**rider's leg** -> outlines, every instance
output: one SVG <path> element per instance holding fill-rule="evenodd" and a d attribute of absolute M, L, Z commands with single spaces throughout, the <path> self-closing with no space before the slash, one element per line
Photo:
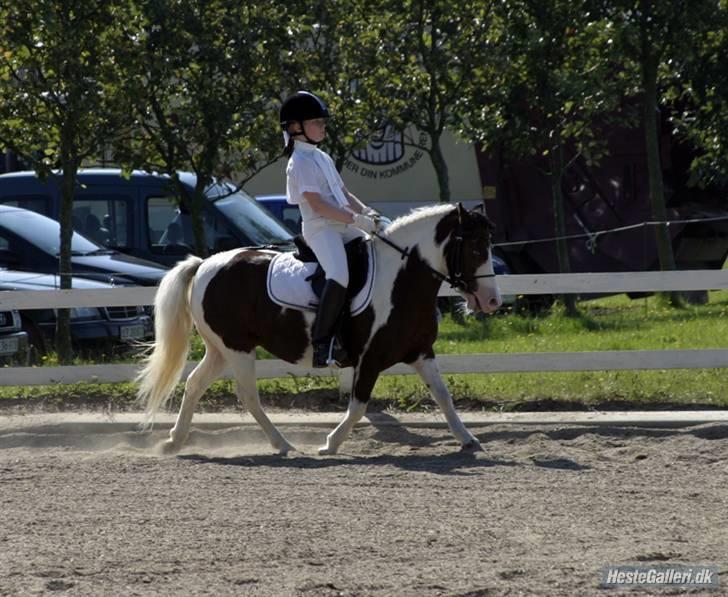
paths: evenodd
<path fill-rule="evenodd" d="M 349 275 L 343 239 L 341 232 L 334 229 L 325 229 L 305 239 L 316 255 L 326 275 L 326 283 L 319 304 L 315 321 L 311 330 L 311 336 L 313 348 L 313 367 L 319 368 L 327 366 L 330 352 L 332 338 L 335 332 L 335 327 L 346 300 L 346 292 L 349 280 Z"/>
<path fill-rule="evenodd" d="M 329 354 L 331 350 L 331 343 L 335 330 L 336 324 L 341 314 L 342 309 L 346 301 L 347 288 L 332 279 L 327 279 L 319 304 L 315 321 L 312 327 L 311 334 L 313 349 L 313 368 L 320 368 L 328 366 Z"/>

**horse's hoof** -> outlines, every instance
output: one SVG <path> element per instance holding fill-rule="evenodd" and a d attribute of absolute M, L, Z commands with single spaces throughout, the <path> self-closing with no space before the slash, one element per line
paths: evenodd
<path fill-rule="evenodd" d="M 169 439 L 161 443 L 158 448 L 159 453 L 166 456 L 176 455 L 179 451 L 181 446 L 176 444 L 173 440 Z"/>
<path fill-rule="evenodd" d="M 328 447 L 329 446 L 323 446 L 318 449 L 318 454 L 321 456 L 331 455 L 335 455 L 337 451 L 336 449 Z"/>
<path fill-rule="evenodd" d="M 462 445 L 461 452 L 471 453 L 480 452 L 484 451 L 480 443 L 477 439 L 473 439 Z"/>
<path fill-rule="evenodd" d="M 288 456 L 290 452 L 296 452 L 296 448 L 293 446 L 289 444 L 285 444 L 285 445 L 279 448 L 278 449 L 278 454 L 281 456 Z"/>

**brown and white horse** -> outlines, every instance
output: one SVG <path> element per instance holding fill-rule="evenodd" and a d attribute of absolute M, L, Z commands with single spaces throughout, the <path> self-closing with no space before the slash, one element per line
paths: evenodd
<path fill-rule="evenodd" d="M 468 308 L 488 313 L 500 307 L 501 300 L 494 276 L 490 249 L 492 224 L 482 213 L 450 204 L 420 209 L 397 219 L 373 241 L 377 266 L 371 303 L 360 315 L 346 319 L 341 334 L 344 346 L 354 363 L 353 391 L 347 411 L 341 423 L 329 435 L 319 454 L 334 454 L 364 413 L 379 373 L 400 361 L 411 365 L 428 387 L 445 416 L 452 432 L 466 450 L 479 450 L 479 441 L 467 430 L 455 410 L 452 399 L 440 375 L 432 348 L 437 336 L 436 299 L 441 282 L 447 278 L 467 300 Z M 139 377 L 141 400 L 146 404 L 147 424 L 169 399 L 182 374 L 189 350 L 189 340 L 194 324 L 206 347 L 205 355 L 187 379 L 179 415 L 162 450 L 174 454 L 187 438 L 195 406 L 208 386 L 229 367 L 237 383 L 237 396 L 263 429 L 273 447 L 283 455 L 294 449 L 262 410 L 257 393 L 255 370 L 255 348 L 259 345 L 277 357 L 292 363 L 311 364 L 310 332 L 314 314 L 279 306 L 267 297 L 266 274 L 275 251 L 241 248 L 212 256 L 205 260 L 191 256 L 164 275 L 155 299 L 156 342 Z"/>

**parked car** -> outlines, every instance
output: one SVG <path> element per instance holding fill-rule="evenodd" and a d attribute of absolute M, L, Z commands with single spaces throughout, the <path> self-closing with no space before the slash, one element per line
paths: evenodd
<path fill-rule="evenodd" d="M 128 347 L 135 340 L 150 339 L 153 335 L 153 322 L 142 306 L 126 306 L 124 307 L 79 307 L 70 310 L 72 343 L 81 351 L 102 348 L 111 350 Z M 49 351 L 54 343 L 56 323 L 56 311 L 50 308 L 22 310 L 17 315 L 17 329 L 22 329 L 34 355 L 40 355 Z M 54 275 L 4 269 L 0 269 L 0 291 L 24 290 L 43 291 L 59 289 L 59 276 Z M 113 288 L 111 284 L 79 277 L 73 277 L 72 284 L 73 289 L 106 289 Z"/>
<path fill-rule="evenodd" d="M 126 180 L 118 169 L 84 169 L 78 173 L 78 185 L 73 206 L 74 230 L 106 248 L 168 266 L 172 265 L 193 251 L 194 243 L 190 216 L 177 199 L 177 192 L 169 176 L 136 171 Z M 248 246 L 291 243 L 292 234 L 248 195 L 227 183 L 216 182 L 206 189 L 207 202 L 203 207 L 203 217 L 209 253 L 213 253 L 241 246 Z M 51 176 L 42 181 L 31 171 L 0 175 L 0 204 L 24 208 L 58 220 L 60 211 L 61 193 L 57 177 Z M 188 191 L 194 190 L 196 177 L 189 173 L 180 173 L 179 178 Z"/>
<path fill-rule="evenodd" d="M 295 234 L 300 234 L 301 230 L 301 215 L 300 210 L 297 205 L 293 205 L 288 203 L 285 195 L 259 195 L 255 197 L 257 202 L 265 207 L 277 220 L 285 225 L 289 230 Z"/>
<path fill-rule="evenodd" d="M 56 274 L 59 270 L 60 226 L 55 220 L 25 209 L 0 205 L 0 267 L 12 268 L 30 272 Z M 72 236 L 71 257 L 74 275 L 118 285 L 133 285 L 156 286 L 167 270 L 161 265 L 146 261 L 105 248 L 74 231 Z"/>
<path fill-rule="evenodd" d="M 21 318 L 20 313 L 16 310 L 0 310 L 0 364 L 3 364 L 14 361 L 19 361 L 23 363 L 27 360 L 28 344 L 28 334 L 21 327 Z"/>

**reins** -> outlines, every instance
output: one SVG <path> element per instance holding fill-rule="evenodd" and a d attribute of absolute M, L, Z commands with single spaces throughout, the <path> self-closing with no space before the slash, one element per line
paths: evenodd
<path fill-rule="evenodd" d="M 482 278 L 488 278 L 495 277 L 496 273 L 490 274 L 486 274 L 464 278 L 462 274 L 462 267 L 458 267 L 454 273 L 450 273 L 451 267 L 450 263 L 447 265 L 450 276 L 443 274 L 431 266 L 427 263 L 423 261 L 424 266 L 428 269 L 434 277 L 442 282 L 447 282 L 451 288 L 462 290 L 464 292 L 468 292 L 468 285 L 467 281 Z M 401 259 L 405 259 L 411 255 L 409 247 L 403 248 L 377 232 L 371 233 L 387 245 L 397 251 L 401 255 Z M 459 262 L 463 239 L 461 230 L 459 225 L 454 237 L 455 243 L 455 256 Z M 456 265 L 460 266 L 463 264 L 459 263 Z"/>

